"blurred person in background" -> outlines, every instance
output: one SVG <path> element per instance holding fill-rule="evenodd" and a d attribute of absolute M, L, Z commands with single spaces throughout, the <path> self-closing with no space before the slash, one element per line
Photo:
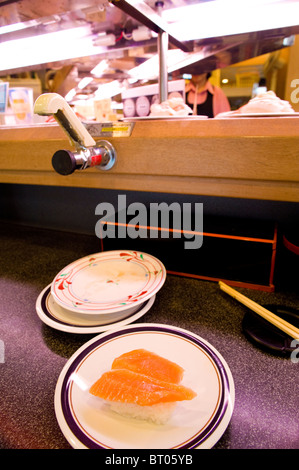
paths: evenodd
<path fill-rule="evenodd" d="M 193 75 L 190 81 L 186 86 L 186 103 L 193 111 L 193 115 L 205 115 L 211 118 L 215 117 L 219 113 L 231 111 L 231 108 L 228 99 L 222 90 L 217 86 L 211 84 L 209 80 L 211 73 L 204 73 L 199 75 Z"/>

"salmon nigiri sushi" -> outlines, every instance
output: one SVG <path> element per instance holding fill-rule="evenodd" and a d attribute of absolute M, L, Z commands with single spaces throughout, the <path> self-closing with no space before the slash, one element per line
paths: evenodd
<path fill-rule="evenodd" d="M 183 379 L 184 369 L 177 364 L 152 352 L 145 349 L 136 349 L 125 353 L 115 359 L 112 364 L 112 369 L 126 369 L 156 378 L 159 380 L 166 381 L 173 383 L 178 383 Z"/>
<path fill-rule="evenodd" d="M 151 421 L 157 424 L 164 424 L 170 417 L 178 401 L 192 400 L 196 395 L 193 390 L 180 384 L 169 381 L 169 375 L 166 381 L 145 373 L 146 368 L 141 368 L 143 373 L 138 372 L 129 368 L 125 368 L 125 364 L 122 361 L 123 368 L 115 368 L 115 364 L 111 370 L 104 372 L 98 380 L 90 387 L 89 393 L 105 401 L 110 407 L 114 411 L 122 415 Z"/>

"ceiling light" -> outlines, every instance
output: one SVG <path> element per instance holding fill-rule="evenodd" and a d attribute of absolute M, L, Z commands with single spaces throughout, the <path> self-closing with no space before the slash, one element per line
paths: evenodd
<path fill-rule="evenodd" d="M 74 88 L 70 90 L 65 96 L 65 100 L 69 102 L 73 100 L 72 99 L 76 96 L 76 89 Z"/>
<path fill-rule="evenodd" d="M 158 54 L 156 54 L 146 61 L 128 71 L 128 73 L 132 79 L 133 78 L 140 80 L 146 79 L 148 80 L 157 78 L 159 75 L 159 58 Z M 190 55 L 178 49 L 172 49 L 167 51 L 166 55 L 167 55 L 166 61 L 167 63 L 168 73 L 169 73 L 177 69 L 177 64 Z"/>
<path fill-rule="evenodd" d="M 169 23 L 169 32 L 179 40 L 184 41 L 238 34 L 293 26 L 298 25 L 299 9 L 299 1 L 269 0 L 252 0 L 246 4 L 237 0 L 212 0 L 212 1 L 164 10 L 162 14 L 163 19 Z M 228 16 L 228 12 L 234 13 Z M 213 21 L 208 20 L 213 17 Z M 224 22 L 222 18 L 226 18 Z"/>
<path fill-rule="evenodd" d="M 108 67 L 109 65 L 107 60 L 103 60 L 93 68 L 90 73 L 93 75 L 97 76 L 95 77 L 100 77 Z"/>
<path fill-rule="evenodd" d="M 93 81 L 93 77 L 85 77 L 77 84 L 79 85 L 77 85 L 79 89 L 83 89 L 84 88 Z"/>
<path fill-rule="evenodd" d="M 123 92 L 125 88 L 125 86 L 117 80 L 115 80 L 99 86 L 97 90 L 95 92 L 95 98 L 98 99 L 105 99 L 110 98 L 119 94 Z"/>
<path fill-rule="evenodd" d="M 201 50 L 193 53 L 186 53 L 179 49 L 169 49 L 166 54 L 167 72 L 170 73 L 174 71 L 192 64 L 201 60 L 205 57 L 205 51 Z M 148 60 L 137 66 L 128 71 L 129 77 L 139 80 L 145 80 L 156 79 L 159 75 L 160 71 L 159 66 L 159 58 L 158 53 Z"/>
<path fill-rule="evenodd" d="M 7 34 L 13 32 L 19 31 L 21 30 L 39 26 L 42 25 L 47 25 L 53 23 L 59 23 L 60 19 L 59 15 L 51 15 L 51 16 L 35 19 L 30 20 L 23 22 L 19 22 L 11 24 L 0 26 L 0 35 Z"/>
<path fill-rule="evenodd" d="M 81 94 L 76 94 L 76 101 L 77 99 L 79 103 L 83 103 L 81 102 L 84 101 L 86 102 L 90 100 L 90 99 L 89 95 Z M 74 100 L 72 104 L 75 104 Z"/>
<path fill-rule="evenodd" d="M 14 40 L 7 41 L 0 43 L 0 71 L 5 70 L 9 70 L 33 65 L 44 64 L 49 62 L 62 61 L 68 59 L 93 55 L 101 53 L 106 50 L 102 48 L 93 46 L 90 26 L 88 25 L 40 35 Z"/>
<path fill-rule="evenodd" d="M 157 54 L 151 58 L 147 60 L 141 64 L 135 67 L 128 71 L 128 75 L 132 78 L 136 80 L 149 79 L 153 79 L 159 76 L 159 59 Z"/>
<path fill-rule="evenodd" d="M 36 26 L 38 23 L 34 20 L 32 20 L 32 24 L 30 25 L 27 24 L 30 22 L 19 22 L 14 24 L 6 25 L 0 27 L 0 35 L 7 34 L 13 32 L 14 32 L 25 29 L 31 26 Z"/>

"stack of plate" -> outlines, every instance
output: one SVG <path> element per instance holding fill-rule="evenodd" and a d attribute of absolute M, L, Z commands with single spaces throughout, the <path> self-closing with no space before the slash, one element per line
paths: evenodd
<path fill-rule="evenodd" d="M 132 323 L 146 313 L 153 305 L 156 293 L 160 290 L 166 280 L 166 270 L 163 264 L 156 258 L 143 252 L 114 250 L 93 254 L 77 260 L 64 268 L 57 274 L 51 284 L 46 287 L 40 294 L 36 303 L 37 314 L 45 324 L 59 330 L 74 333 L 97 333 Z"/>
<path fill-rule="evenodd" d="M 55 390 L 54 402 L 56 418 L 63 434 L 73 448 L 120 449 L 174 449 L 211 448 L 220 438 L 230 422 L 234 405 L 234 383 L 228 366 L 223 358 L 213 346 L 192 332 L 168 325 L 145 323 L 131 324 L 149 310 L 154 303 L 156 294 L 164 284 L 166 277 L 165 267 L 157 258 L 141 252 L 125 251 L 107 251 L 84 257 L 68 265 L 57 274 L 50 285 L 41 292 L 36 303 L 37 312 L 42 321 L 59 330 L 77 333 L 100 333 L 81 346 L 66 363 L 59 376 Z M 95 402 L 89 393 L 89 388 L 99 377 L 100 373 L 110 369 L 112 361 L 122 353 L 139 348 L 145 348 L 178 364 L 185 370 L 184 383 L 198 393 L 194 400 L 178 403 L 169 422 L 162 426 L 144 421 L 123 417 L 106 408 L 105 403 Z"/>

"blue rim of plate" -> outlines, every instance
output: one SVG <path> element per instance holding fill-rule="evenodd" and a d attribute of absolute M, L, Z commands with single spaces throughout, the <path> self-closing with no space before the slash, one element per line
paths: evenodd
<path fill-rule="evenodd" d="M 92 327 L 89 325 L 80 325 L 80 327 L 75 323 L 71 323 L 65 322 L 59 319 L 53 315 L 51 313 L 47 307 L 47 299 L 49 294 L 51 294 L 51 286 L 48 286 L 48 287 L 44 293 L 41 298 L 41 307 L 45 315 L 53 321 L 62 325 L 68 325 L 84 329 L 84 328 L 88 329 L 96 327 L 98 325 L 93 325 Z M 132 313 L 129 313 L 128 315 L 121 319 L 122 322 L 123 321 L 131 317 L 136 314 L 137 315 L 144 307 L 148 302 L 149 301 L 144 301 L 137 310 Z M 103 322 L 100 326 L 104 326 L 109 327 L 107 326 L 112 325 L 119 322 L 120 320 L 115 320 L 116 321 L 110 323 L 108 322 L 104 324 Z"/>
<path fill-rule="evenodd" d="M 137 310 L 120 319 L 116 319 L 111 322 L 97 324 L 97 323 L 90 325 L 88 324 L 84 325 L 62 320 L 54 314 L 52 314 L 48 307 L 48 299 L 51 294 L 51 285 L 49 285 L 39 295 L 36 302 L 36 310 L 39 317 L 43 322 L 52 328 L 65 332 L 80 334 L 89 334 L 94 333 L 99 334 L 108 331 L 108 330 L 122 327 L 134 322 L 147 313 L 151 308 L 155 301 L 156 296 L 155 294 L 149 299 L 142 303 Z"/>
<path fill-rule="evenodd" d="M 232 376 L 229 377 L 230 372 L 227 365 L 225 367 L 225 361 L 220 358 L 216 350 L 204 340 L 198 336 L 186 330 L 179 328 L 161 324 L 141 324 L 139 325 L 126 327 L 122 329 L 109 332 L 99 336 L 87 343 L 86 347 L 72 360 L 70 362 L 62 382 L 61 387 L 59 400 L 64 420 L 76 439 L 88 449 L 109 449 L 110 447 L 100 445 L 86 435 L 79 427 L 73 417 L 69 400 L 69 394 L 72 381 L 72 375 L 80 364 L 82 360 L 91 353 L 93 349 L 106 342 L 126 334 L 130 334 L 141 331 L 152 332 L 163 332 L 184 338 L 198 346 L 212 359 L 214 365 L 218 371 L 221 383 L 221 395 L 217 409 L 211 421 L 204 429 L 185 445 L 178 444 L 175 449 L 192 449 L 197 448 L 202 445 L 215 432 L 229 410 L 231 412 L 227 424 L 214 444 L 218 441 L 228 425 L 232 412 L 229 408 L 229 405 L 234 405 L 234 388 Z"/>

